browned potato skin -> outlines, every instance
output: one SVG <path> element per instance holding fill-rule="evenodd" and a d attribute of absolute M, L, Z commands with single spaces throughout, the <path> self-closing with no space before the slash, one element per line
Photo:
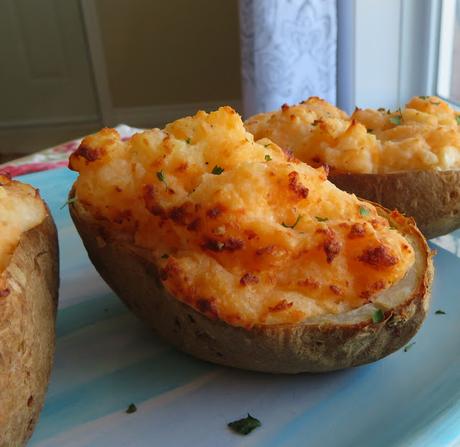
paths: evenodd
<path fill-rule="evenodd" d="M 58 296 L 59 274 L 57 232 L 53 221 L 49 213 L 47 218 L 38 226 L 23 234 L 9 265 L 2 275 L 6 280 L 6 287 L 10 289 L 9 295 L 0 298 L 0 447 L 24 446 L 32 434 L 42 408 L 52 365 L 55 342 L 55 319 Z"/>
<path fill-rule="evenodd" d="M 460 227 L 460 171 L 456 170 L 444 171 L 423 171 L 419 170 L 385 174 L 332 174 L 328 179 L 341 189 L 365 199 L 376 202 L 389 209 L 396 209 L 405 215 L 413 217 L 425 237 L 429 239 L 446 234 Z"/>
<path fill-rule="evenodd" d="M 133 312 L 165 339 L 181 350 L 207 361 L 238 368 L 274 373 L 322 372 L 340 369 L 372 362 L 388 355 L 406 344 L 416 332 L 425 318 L 429 303 L 433 268 L 431 254 L 424 238 L 410 219 L 403 219 L 404 223 L 399 226 L 401 231 L 413 235 L 418 244 L 416 249 L 423 258 L 423 270 L 414 293 L 401 305 L 386 312 L 384 321 L 378 324 L 372 323 L 372 313 L 357 324 L 310 324 L 260 325 L 249 330 L 229 325 L 223 321 L 210 319 L 170 295 L 163 286 L 158 270 L 148 257 L 148 253 L 136 248 L 128 241 L 112 240 L 107 232 L 84 208 L 78 201 L 70 205 L 70 213 L 93 263 L 103 278 Z"/>

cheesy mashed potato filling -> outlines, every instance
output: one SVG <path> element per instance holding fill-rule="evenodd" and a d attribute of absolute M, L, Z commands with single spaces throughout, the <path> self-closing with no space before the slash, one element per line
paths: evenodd
<path fill-rule="evenodd" d="M 256 115 L 245 122 L 246 127 L 257 139 L 266 137 L 287 150 L 292 151 L 295 156 L 313 166 L 328 165 L 337 172 L 366 173 L 385 173 L 412 170 L 425 170 L 436 169 L 441 170 L 460 169 L 460 134 L 459 129 L 460 117 L 447 103 L 436 97 L 420 96 L 410 99 L 405 108 L 394 111 L 366 109 L 356 109 L 351 117 L 342 111 L 323 100 L 313 97 L 295 106 L 284 105 L 278 111 Z"/>
<path fill-rule="evenodd" d="M 0 175 L 0 273 L 4 271 L 8 265 L 20 240 L 21 235 L 31 229 L 40 224 L 46 217 L 46 211 L 45 206 L 36 190 L 29 185 L 14 181 L 7 177 Z M 0 298 L 7 295 L 9 291 L 5 290 L 0 280 Z"/>
<path fill-rule="evenodd" d="M 127 141 L 122 141 L 114 129 L 105 129 L 85 139 L 70 160 L 70 167 L 80 173 L 76 185 L 76 198 L 112 237 L 122 238 L 149 251 L 165 287 L 178 299 L 212 318 L 218 318 L 237 326 L 250 327 L 257 324 L 295 323 L 312 316 L 346 311 L 372 301 L 377 294 L 403 278 L 414 261 L 414 249 L 371 205 L 339 190 L 329 182 L 324 168 L 316 169 L 294 158 L 268 139 L 257 141 L 245 129 L 239 115 L 228 106 L 212 113 L 198 112 L 194 117 L 186 117 L 166 126 L 164 130 L 155 129 L 136 134 Z"/>

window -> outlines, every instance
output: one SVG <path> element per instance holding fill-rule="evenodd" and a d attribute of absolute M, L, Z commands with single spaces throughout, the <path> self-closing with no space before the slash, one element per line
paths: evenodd
<path fill-rule="evenodd" d="M 439 52 L 437 80 L 437 91 L 438 95 L 458 105 L 460 104 L 460 0 L 443 0 L 441 11 L 439 39 Z"/>

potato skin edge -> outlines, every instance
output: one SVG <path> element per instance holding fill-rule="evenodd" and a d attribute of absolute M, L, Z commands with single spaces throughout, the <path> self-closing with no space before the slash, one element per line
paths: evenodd
<path fill-rule="evenodd" d="M 128 243 L 106 239 L 104 243 L 99 242 L 108 235 L 77 201 L 69 206 L 71 216 L 87 250 L 90 259 L 102 277 L 133 313 L 165 339 L 180 350 L 207 361 L 237 368 L 273 373 L 326 372 L 356 366 L 375 361 L 388 355 L 405 345 L 415 334 L 425 319 L 429 305 L 433 268 L 431 253 L 422 235 L 410 219 L 404 219 L 403 230 L 410 231 L 417 241 L 419 250 L 424 260 L 424 272 L 414 293 L 401 305 L 385 312 L 383 322 L 375 324 L 369 319 L 356 324 L 300 324 L 256 326 L 249 330 L 232 326 L 220 320 L 209 318 L 170 295 L 161 282 L 158 269 Z M 75 195 L 71 190 L 69 197 Z"/>
<path fill-rule="evenodd" d="M 405 215 L 413 217 L 422 233 L 429 239 L 446 234 L 460 227 L 460 170 L 434 171 L 409 171 L 385 174 L 332 174 L 329 178 L 337 187 L 347 192 L 356 194 L 358 197 L 378 203 L 387 209 L 396 209 Z"/>
<path fill-rule="evenodd" d="M 57 233 L 54 222 L 48 210 L 47 216 L 42 223 L 23 234 L 8 267 L 2 274 L 10 291 L 9 295 L 0 299 L 0 447 L 24 446 L 32 434 L 39 417 L 44 401 L 52 366 L 55 346 L 55 322 L 58 299 L 59 277 L 59 260 Z"/>

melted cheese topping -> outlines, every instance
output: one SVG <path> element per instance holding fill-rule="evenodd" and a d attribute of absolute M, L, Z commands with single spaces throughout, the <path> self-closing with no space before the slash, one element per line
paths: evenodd
<path fill-rule="evenodd" d="M 22 234 L 40 224 L 46 218 L 46 208 L 36 190 L 30 186 L 10 179 L 0 175 L 0 272 L 4 271 L 8 265 L 13 254 L 20 240 Z M 0 298 L 4 292 L 3 287 L 0 285 Z"/>
<path fill-rule="evenodd" d="M 440 169 L 438 170 L 460 169 L 460 133 L 459 129 L 460 117 L 447 103 L 436 97 L 414 97 L 407 103 L 406 107 L 393 112 L 383 109 L 356 109 L 352 117 L 323 100 L 314 97 L 296 106 L 284 106 L 278 111 L 256 115 L 245 122 L 246 128 L 258 139 L 267 137 L 282 147 L 293 152 L 296 157 L 314 166 L 326 164 L 337 172 L 366 173 L 383 173 L 412 170 Z"/>
<path fill-rule="evenodd" d="M 328 180 L 324 168 L 315 169 L 295 159 L 269 140 L 254 141 L 252 135 L 246 132 L 240 117 L 229 106 L 212 113 L 201 112 L 168 125 L 164 130 L 154 129 L 137 134 L 127 141 L 122 141 L 114 129 L 106 129 L 85 139 L 70 160 L 70 168 L 80 172 L 76 185 L 76 199 L 115 237 L 127 238 L 136 245 L 150 251 L 164 285 L 175 297 L 207 315 L 238 326 L 250 327 L 257 324 L 294 323 L 309 317 L 326 313 L 337 313 L 352 309 L 372 300 L 375 294 L 402 279 L 415 260 L 411 245 L 379 215 L 373 206 L 339 190 Z"/>

